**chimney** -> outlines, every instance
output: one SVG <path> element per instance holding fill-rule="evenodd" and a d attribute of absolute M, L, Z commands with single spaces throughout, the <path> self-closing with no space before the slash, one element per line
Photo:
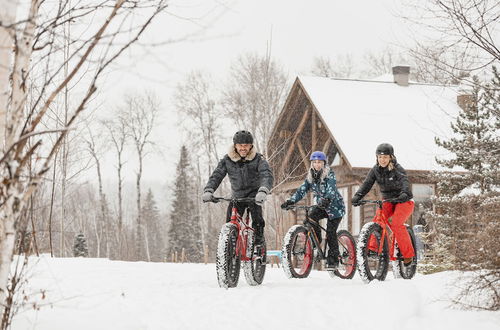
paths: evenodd
<path fill-rule="evenodd" d="M 461 108 L 466 111 L 470 109 L 474 106 L 474 99 L 473 95 L 469 94 L 460 94 L 458 95 L 457 96 L 457 103 L 460 107 Z"/>
<path fill-rule="evenodd" d="M 394 78 L 394 82 L 400 86 L 408 86 L 409 84 L 409 79 L 410 67 L 408 66 L 396 66 L 392 68 L 392 70 Z"/>

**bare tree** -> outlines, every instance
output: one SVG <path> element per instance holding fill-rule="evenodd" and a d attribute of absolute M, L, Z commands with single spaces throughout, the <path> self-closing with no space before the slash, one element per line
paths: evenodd
<path fill-rule="evenodd" d="M 100 216 L 97 218 L 101 221 L 96 221 L 96 237 L 99 242 L 102 240 L 104 241 L 104 247 L 105 257 L 109 258 L 111 246 L 110 237 L 110 218 L 107 211 L 107 204 L 105 195 L 103 189 L 103 182 L 101 164 L 103 142 L 102 140 L 98 141 L 88 126 L 87 128 L 88 134 L 86 140 L 87 150 L 94 162 L 98 181 L 98 186 L 100 210 Z M 99 247 L 97 253 L 97 258 L 101 257 L 101 252 Z"/>
<path fill-rule="evenodd" d="M 255 54 L 247 54 L 238 58 L 232 67 L 228 86 L 224 93 L 224 100 L 223 105 L 227 114 L 230 116 L 240 129 L 246 129 L 252 132 L 256 136 L 255 143 L 257 149 L 267 157 L 267 142 L 269 138 L 276 119 L 282 107 L 287 89 L 287 82 L 286 77 L 280 65 L 271 59 L 270 52 L 264 56 L 260 56 Z"/>
<path fill-rule="evenodd" d="M 128 139 L 126 119 L 121 115 L 119 114 L 115 116 L 115 120 L 110 120 L 102 122 L 107 129 L 109 138 L 111 140 L 114 151 L 116 155 L 117 185 L 118 211 L 117 217 L 118 225 L 117 237 L 118 245 L 118 254 L 122 259 L 125 253 L 128 256 L 125 250 L 128 246 L 125 241 L 126 237 L 123 230 L 123 176 L 122 171 L 125 163 L 124 154 L 125 147 Z"/>
<path fill-rule="evenodd" d="M 0 22 L 0 29 L 7 31 L 11 37 L 13 50 L 9 67 L 10 85 L 5 122 L 5 138 L 3 152 L 0 161 L 0 171 L 3 184 L 0 191 L 0 311 L 5 312 L 8 278 L 15 240 L 16 225 L 29 198 L 36 189 L 49 169 L 55 155 L 68 132 L 91 99 L 97 89 L 97 81 L 108 66 L 136 41 L 157 15 L 163 11 L 167 4 L 163 0 L 138 2 L 121 0 L 88 1 L 72 4 L 66 1 L 49 2 L 40 0 L 30 0 L 27 15 L 14 22 L 4 21 Z M 60 102 L 61 95 L 69 84 L 73 84 L 79 80 L 79 94 L 75 94 L 75 103 L 69 116 L 61 128 L 43 127 L 51 108 Z M 88 23 L 91 18 L 93 23 L 71 40 L 66 61 L 61 61 L 61 48 L 56 40 L 66 22 L 75 22 Z M 32 173 L 28 176 L 27 167 L 29 158 L 35 160 Z M 131 13 L 142 10 L 142 22 Z M 28 106 L 27 102 L 28 96 L 35 94 L 35 101 Z M 55 141 L 51 142 L 43 137 L 49 134 L 55 135 Z M 0 85 L 5 86 L 8 82 L 4 80 Z M 68 69 L 65 75 L 64 68 L 67 64 Z M 135 24 L 130 24 L 132 17 Z M 45 144 L 42 148 L 42 140 Z"/>
<path fill-rule="evenodd" d="M 482 69 L 490 64 L 500 62 L 500 57 L 498 21 L 500 17 L 500 2 L 493 0 L 443 0 L 421 1 L 407 0 L 405 8 L 408 14 L 402 13 L 401 15 L 419 28 L 417 35 L 416 45 L 409 53 L 427 66 L 432 65 L 443 75 L 447 77 L 446 81 L 458 82 L 466 76 L 470 76 L 472 72 Z"/>
<path fill-rule="evenodd" d="M 313 59 L 312 74 L 316 76 L 324 77 L 345 78 L 351 78 L 354 73 L 355 73 L 353 60 L 351 55 L 347 54 L 336 56 L 334 60 L 328 57 L 319 56 Z"/>
<path fill-rule="evenodd" d="M 141 182 L 143 171 L 143 162 L 149 151 L 148 147 L 152 145 L 151 134 L 155 125 L 159 110 L 159 102 L 156 96 L 152 93 L 146 93 L 143 95 L 129 95 L 125 97 L 125 107 L 123 113 L 126 123 L 128 132 L 133 142 L 138 160 L 138 166 L 136 176 L 136 186 L 137 196 L 136 203 L 137 207 L 136 230 L 136 257 L 141 261 L 144 257 L 149 261 L 151 260 L 148 246 L 145 241 L 144 230 L 144 225 L 141 219 Z"/>

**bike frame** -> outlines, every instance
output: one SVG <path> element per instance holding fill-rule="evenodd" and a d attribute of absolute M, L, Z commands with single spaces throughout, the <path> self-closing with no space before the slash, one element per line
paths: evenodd
<path fill-rule="evenodd" d="M 313 206 L 292 206 L 287 209 L 304 209 L 306 212 L 306 216 L 302 224 L 307 228 L 308 232 L 307 237 L 311 237 L 315 246 L 317 247 L 318 252 L 320 255 L 321 259 L 326 259 L 326 250 L 327 244 L 325 244 L 325 250 L 322 249 L 317 236 L 316 232 L 313 227 L 318 226 L 322 231 L 326 232 L 326 229 L 321 226 L 318 222 L 314 220 L 309 218 L 309 211 Z M 342 242 L 338 240 L 339 245 L 340 245 L 344 248 L 346 248 Z"/>
<path fill-rule="evenodd" d="M 231 217 L 229 222 L 235 225 L 237 229 L 238 233 L 236 245 L 236 255 L 239 256 L 241 261 L 247 261 L 251 260 L 253 251 L 249 251 L 250 255 L 249 256 L 247 252 L 248 236 L 248 231 L 255 231 L 251 226 L 250 219 L 250 215 L 248 210 L 246 210 L 246 215 L 244 218 L 239 214 L 236 206 L 237 202 L 253 202 L 256 200 L 253 198 L 232 198 L 214 197 L 214 200 L 222 200 L 229 201 L 232 205 Z"/>
<path fill-rule="evenodd" d="M 365 200 L 363 204 L 376 204 L 377 208 L 376 213 L 372 221 L 380 225 L 382 230 L 381 240 L 378 249 L 377 254 L 380 255 L 383 253 L 383 248 L 386 239 L 389 245 L 389 257 L 392 262 L 398 259 L 394 255 L 395 241 L 393 233 L 391 229 L 390 224 L 387 217 L 383 212 L 382 206 L 385 201 L 376 200 L 374 201 L 369 200 Z"/>

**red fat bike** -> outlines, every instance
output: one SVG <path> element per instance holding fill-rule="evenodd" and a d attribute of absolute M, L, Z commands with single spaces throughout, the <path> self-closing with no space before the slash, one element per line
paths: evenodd
<path fill-rule="evenodd" d="M 357 260 L 359 273 L 363 281 L 367 283 L 375 279 L 382 281 L 385 280 L 389 266 L 389 259 L 392 263 L 392 269 L 395 278 L 411 279 L 415 275 L 417 266 L 417 258 L 415 254 L 411 263 L 406 267 L 403 261 L 403 257 L 398 247 L 397 243 L 390 226 L 389 220 L 382 211 L 382 206 L 385 201 L 377 200 L 361 200 L 358 205 L 371 204 L 377 204 L 377 209 L 376 214 L 372 221 L 365 224 L 362 229 L 358 237 L 357 256 Z M 409 234 L 414 251 L 416 251 L 416 239 L 413 230 L 406 223 L 405 226 Z"/>
<path fill-rule="evenodd" d="M 264 240 L 260 245 L 255 245 L 255 230 L 252 228 L 250 215 L 248 209 L 244 217 L 237 212 L 236 203 L 241 202 L 250 202 L 255 203 L 255 198 L 233 198 L 213 197 L 212 202 L 227 201 L 233 204 L 232 211 L 231 220 L 222 226 L 219 236 L 216 259 L 216 269 L 219 286 L 223 288 L 229 288 L 236 287 L 238 283 L 241 265 L 243 269 L 247 283 L 252 286 L 259 285 L 262 283 L 265 274 L 266 264 L 266 245 Z"/>

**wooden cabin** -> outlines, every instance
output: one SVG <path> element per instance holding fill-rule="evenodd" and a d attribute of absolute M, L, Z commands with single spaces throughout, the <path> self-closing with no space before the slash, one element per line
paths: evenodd
<path fill-rule="evenodd" d="M 357 236 L 362 226 L 374 217 L 375 206 L 352 207 L 351 198 L 375 163 L 375 150 L 378 144 L 385 142 L 393 144 L 398 162 L 406 169 L 414 196 L 415 210 L 411 220 L 411 225 L 417 224 L 425 208 L 431 208 L 430 198 L 434 194 L 436 182 L 432 178 L 432 171 L 439 169 L 435 157 L 446 157 L 447 151 L 435 145 L 435 136 L 446 137 L 451 133 L 450 123 L 458 113 L 457 86 L 448 86 L 408 82 L 409 67 L 395 67 L 392 74 L 376 80 L 358 80 L 300 76 L 296 78 L 273 130 L 268 146 L 269 158 L 275 177 L 274 193 L 282 202 L 302 184 L 310 166 L 309 157 L 314 150 L 321 150 L 327 154 L 330 165 L 336 175 L 338 188 L 344 199 L 347 212 L 340 226 Z M 302 215 L 291 212 L 282 212 L 282 219 L 277 220 L 277 238 L 281 239 L 290 226 L 300 221 Z M 365 198 L 380 198 L 377 183 Z M 312 203 L 311 195 L 301 203 Z"/>

